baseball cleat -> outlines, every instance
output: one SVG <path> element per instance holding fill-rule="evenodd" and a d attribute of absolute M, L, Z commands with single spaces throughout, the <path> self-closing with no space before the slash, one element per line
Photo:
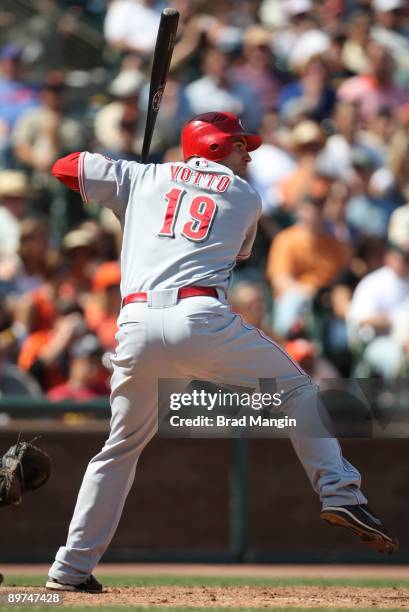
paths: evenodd
<path fill-rule="evenodd" d="M 366 505 L 345 505 L 343 506 L 330 506 L 323 509 L 320 514 L 321 518 L 329 523 L 333 526 L 339 526 L 349 529 L 359 536 L 363 543 L 369 547 L 379 552 L 384 552 L 391 554 L 397 551 L 399 547 L 399 543 L 396 537 L 391 535 L 382 523 L 378 516 Z"/>
<path fill-rule="evenodd" d="M 79 592 L 90 593 L 101 593 L 103 589 L 102 584 L 98 582 L 94 576 L 90 575 L 85 581 L 79 584 L 66 584 L 61 582 L 56 579 L 49 577 L 47 582 L 45 586 L 47 589 L 61 591 Z"/>

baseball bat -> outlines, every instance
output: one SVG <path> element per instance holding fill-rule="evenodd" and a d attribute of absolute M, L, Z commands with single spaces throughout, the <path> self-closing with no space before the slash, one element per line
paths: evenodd
<path fill-rule="evenodd" d="M 179 17 L 179 12 L 171 8 L 167 8 L 162 11 L 154 53 L 151 74 L 149 100 L 143 144 L 141 158 L 142 163 L 147 163 L 153 133 L 162 98 L 163 93 L 166 83 L 174 46 Z"/>

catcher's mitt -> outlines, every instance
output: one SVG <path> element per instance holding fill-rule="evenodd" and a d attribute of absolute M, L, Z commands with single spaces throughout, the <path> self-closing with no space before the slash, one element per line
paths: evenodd
<path fill-rule="evenodd" d="M 9 448 L 0 461 L 0 506 L 4 506 L 20 503 L 24 492 L 36 489 L 44 485 L 51 475 L 51 461 L 48 454 L 30 442 L 18 442 L 17 444 Z"/>

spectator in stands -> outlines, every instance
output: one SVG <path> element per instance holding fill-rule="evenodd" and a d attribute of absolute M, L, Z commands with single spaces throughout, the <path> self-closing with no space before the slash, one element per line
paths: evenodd
<path fill-rule="evenodd" d="M 51 328 L 36 331 L 29 335 L 23 343 L 18 359 L 18 364 L 20 368 L 34 376 L 41 386 L 43 390 L 47 390 L 66 381 L 67 377 L 67 357 L 70 346 L 79 338 L 85 335 L 87 330 L 82 310 L 76 302 L 65 302 L 61 300 L 57 307 L 59 312 Z"/>
<path fill-rule="evenodd" d="M 13 319 L 13 310 L 11 302 L 0 296 L 0 399 L 2 395 L 22 395 L 41 396 L 41 388 L 33 377 L 16 366 L 15 363 L 18 353 L 19 347 L 19 340 L 17 326 Z"/>
<path fill-rule="evenodd" d="M 261 13 L 263 21 L 276 29 L 273 38 L 273 49 L 279 61 L 284 67 L 288 69 L 290 55 L 296 43 L 305 32 L 314 28 L 314 19 L 312 15 L 313 5 L 312 0 L 288 0 L 284 3 L 279 0 L 264 0 Z M 276 15 L 276 21 L 273 19 Z"/>
<path fill-rule="evenodd" d="M 279 109 L 286 116 L 291 116 L 297 111 L 306 114 L 311 118 L 319 122 L 332 113 L 335 102 L 335 93 L 328 80 L 328 68 L 320 54 L 306 59 L 303 53 L 298 61 L 295 69 L 300 78 L 290 83 L 282 88 L 278 102 Z"/>
<path fill-rule="evenodd" d="M 121 306 L 120 285 L 120 281 L 121 277 L 119 264 L 115 261 L 101 263 L 96 270 L 94 275 L 92 284 L 93 294 L 87 302 L 85 310 L 85 317 L 89 328 L 97 335 L 102 346 L 106 349 L 114 349 L 116 343 L 115 336 L 117 332 L 117 317 Z"/>
<path fill-rule="evenodd" d="M 363 147 L 359 141 L 359 109 L 355 103 L 337 102 L 333 116 L 333 125 L 334 133 L 328 137 L 324 148 L 320 155 L 321 162 L 325 168 L 335 176 L 350 182 L 354 174 L 352 163 L 352 154 L 355 149 Z"/>
<path fill-rule="evenodd" d="M 355 150 L 352 155 L 352 163 L 357 176 L 354 188 L 355 192 L 350 199 L 347 206 L 347 222 L 356 231 L 365 236 L 386 237 L 390 217 L 397 204 L 391 192 L 392 183 L 381 184 L 378 180 L 383 181 L 382 174 L 375 173 L 375 161 L 372 155 L 364 150 Z"/>
<path fill-rule="evenodd" d="M 240 51 L 243 37 L 244 30 L 249 24 L 249 16 L 251 23 L 251 18 L 249 14 L 242 20 L 236 8 L 234 0 L 219 0 L 216 2 L 205 0 L 202 4 L 198 1 L 198 6 L 202 13 L 205 13 L 204 20 L 202 18 L 202 26 L 205 30 L 205 41 L 207 45 L 213 46 L 226 51 L 236 53 Z"/>
<path fill-rule="evenodd" d="M 343 65 L 352 73 L 357 74 L 366 73 L 369 68 L 367 53 L 367 48 L 370 38 L 371 17 L 369 13 L 360 10 L 356 10 L 351 14 L 346 25 L 346 40 L 343 47 L 342 54 Z"/>
<path fill-rule="evenodd" d="M 401 344 L 392 333 L 396 318 L 409 309 L 409 244 L 405 248 L 395 245 L 391 245 L 387 253 L 383 266 L 364 277 L 356 287 L 348 315 L 351 344 L 358 348 L 364 348 L 357 372 L 357 376 L 381 375 L 385 377 L 395 377 L 402 373 L 405 361 L 405 354 Z"/>
<path fill-rule="evenodd" d="M 92 278 L 97 264 L 96 259 L 95 236 L 89 231 L 80 228 L 73 230 L 66 235 L 62 242 L 62 250 L 63 260 L 66 264 L 64 279 L 59 288 L 59 296 L 65 299 L 78 300 L 83 306 L 92 288 Z"/>
<path fill-rule="evenodd" d="M 354 240 L 354 235 L 346 220 L 346 210 L 350 192 L 348 185 L 342 181 L 335 181 L 330 186 L 324 200 L 323 211 L 323 216 L 324 222 L 329 232 L 339 240 L 345 244 L 352 245 Z"/>
<path fill-rule="evenodd" d="M 323 197 L 328 186 L 328 181 L 323 177 L 318 175 L 318 167 L 317 163 L 318 157 L 325 143 L 325 136 L 322 130 L 318 124 L 310 120 L 304 120 L 297 124 L 293 129 L 291 135 L 291 140 L 296 160 L 297 165 L 291 173 L 282 178 L 278 185 L 279 196 L 281 200 L 283 209 L 289 213 L 295 214 L 299 201 L 306 195 L 310 193 L 316 197 Z"/>
<path fill-rule="evenodd" d="M 263 115 L 260 132 L 264 143 L 255 151 L 251 155 L 252 160 L 247 169 L 248 179 L 262 197 L 262 213 L 259 219 L 257 236 L 250 260 L 239 265 L 248 269 L 251 265 L 254 268 L 260 267 L 260 262 L 264 266 L 271 241 L 287 220 L 280 208 L 282 201 L 281 193 L 278 187 L 281 181 L 290 175 L 296 168 L 296 162 L 291 152 L 290 131 L 281 121 L 280 116 L 277 110 L 271 110 Z M 241 275 L 241 271 L 238 267 L 234 275 Z"/>
<path fill-rule="evenodd" d="M 409 101 L 409 91 L 402 88 L 394 84 L 393 79 L 395 68 L 393 60 L 385 48 L 376 41 L 370 41 L 367 48 L 368 68 L 365 72 L 357 76 L 352 77 L 341 84 L 337 92 L 338 97 L 342 100 L 357 103 L 359 106 L 360 114 L 363 120 L 367 121 L 374 117 L 380 108 L 386 107 L 393 110 L 402 106 Z"/>
<path fill-rule="evenodd" d="M 376 114 L 368 121 L 365 129 L 360 130 L 358 137 L 362 147 L 364 147 L 373 158 L 376 168 L 387 166 L 390 155 L 391 139 L 396 130 L 396 118 L 390 108 L 380 108 Z"/>
<path fill-rule="evenodd" d="M 354 239 L 354 256 L 351 265 L 351 269 L 359 281 L 365 276 L 383 266 L 387 250 L 388 244 L 387 240 L 383 238 L 358 235 Z"/>
<path fill-rule="evenodd" d="M 230 50 L 239 48 L 243 34 L 242 12 L 231 11 L 231 2 L 220 1 L 216 2 L 197 2 L 193 0 L 173 0 L 172 5 L 181 13 L 178 28 L 178 35 L 172 59 L 172 69 L 179 70 L 183 69 L 187 76 L 187 81 L 191 80 L 191 74 L 197 75 L 197 67 L 198 55 L 206 45 L 214 46 Z M 233 24 L 231 19 L 238 16 L 239 26 Z"/>
<path fill-rule="evenodd" d="M 202 67 L 203 76 L 186 86 L 186 95 L 193 114 L 198 114 L 219 108 L 236 114 L 242 117 L 243 121 L 249 130 L 257 129 L 261 119 L 261 106 L 254 90 L 248 84 L 235 82 L 232 77 L 229 62 L 229 55 L 218 48 L 208 48 L 203 55 Z"/>
<path fill-rule="evenodd" d="M 20 223 L 24 218 L 28 211 L 30 189 L 27 175 L 24 172 L 15 170 L 4 170 L 0 172 L 0 253 L 15 253 L 18 249 L 20 237 Z"/>
<path fill-rule="evenodd" d="M 58 315 L 59 289 L 61 282 L 61 272 L 62 266 L 58 259 L 48 263 L 45 273 L 45 280 L 42 285 L 28 293 L 21 295 L 16 301 L 14 311 L 14 320 L 18 331 L 20 342 L 23 342 L 26 337 L 35 332 L 40 331 L 47 330 L 52 328 Z"/>
<path fill-rule="evenodd" d="M 17 279 L 22 277 L 23 273 L 22 262 L 18 255 L 18 249 L 20 244 L 21 232 L 24 222 L 23 220 L 28 211 L 28 202 L 29 190 L 27 177 L 23 172 L 14 170 L 5 170 L 0 173 L 0 294 L 8 295 L 20 293 L 16 283 Z"/>
<path fill-rule="evenodd" d="M 409 67 L 409 30 L 407 22 L 404 18 L 405 0 L 373 0 L 373 8 L 375 12 L 375 23 L 371 31 L 371 37 L 385 47 L 392 56 L 398 67 L 402 69 L 403 74 L 407 83 Z"/>
<path fill-rule="evenodd" d="M 138 133 L 143 129 L 140 124 L 141 114 L 139 101 L 144 79 L 143 73 L 133 68 L 124 68 L 111 83 L 108 90 L 115 99 L 103 107 L 96 115 L 94 127 L 97 140 L 104 153 L 115 159 L 122 158 L 136 161 L 141 147 Z"/>
<path fill-rule="evenodd" d="M 257 98 L 260 102 L 263 112 L 276 105 L 279 88 L 279 81 L 275 74 L 273 58 L 271 51 L 271 46 L 272 36 L 271 32 L 259 26 L 252 26 L 244 32 L 242 59 L 240 58 L 233 70 L 233 80 L 251 86 Z"/>
<path fill-rule="evenodd" d="M 42 219 L 30 218 L 25 218 L 20 225 L 20 244 L 18 252 L 21 264 L 19 270 L 14 279 L 14 290 L 18 295 L 27 293 L 43 285 L 45 281 L 47 270 L 52 254 L 49 250 L 49 229 L 47 221 Z"/>
<path fill-rule="evenodd" d="M 107 215 L 103 215 L 104 212 L 112 215 L 112 226 L 115 222 L 120 229 L 120 225 L 118 219 L 110 209 L 104 207 L 98 219 L 88 219 L 82 222 L 77 228 L 78 229 L 85 232 L 90 236 L 90 240 L 96 253 L 96 259 L 101 262 L 119 259 L 120 251 L 116 243 L 116 238 L 114 234 L 114 230 L 106 220 Z"/>
<path fill-rule="evenodd" d="M 149 58 L 154 49 L 159 23 L 159 13 L 155 9 L 153 0 L 115 0 L 108 5 L 104 28 L 105 38 L 111 46 L 120 51 L 130 51 L 135 52 L 142 57 Z"/>
<path fill-rule="evenodd" d="M 270 250 L 266 272 L 274 293 L 274 330 L 282 336 L 286 336 L 294 325 L 304 320 L 308 314 L 312 300 L 318 291 L 334 282 L 348 264 L 350 255 L 349 248 L 342 242 L 330 234 L 325 226 L 322 212 L 324 201 L 309 197 L 301 201 L 298 210 L 298 220 L 295 225 L 281 231 L 273 241 Z"/>
<path fill-rule="evenodd" d="M 255 151 L 251 153 L 252 160 L 248 167 L 248 176 L 251 183 L 261 196 L 264 215 L 270 215 L 281 203 L 281 198 L 278 186 L 279 182 L 291 174 L 296 168 L 296 163 L 288 148 L 290 144 L 290 138 L 289 131 L 281 124 L 279 113 L 275 110 L 270 110 L 263 115 L 259 132 L 263 141 L 262 145 Z M 283 148 L 286 143 L 287 148 Z"/>
<path fill-rule="evenodd" d="M 74 342 L 69 350 L 68 380 L 50 389 L 47 393 L 47 398 L 52 401 L 62 401 L 66 400 L 75 401 L 81 401 L 85 402 L 108 394 L 107 376 L 109 374 L 102 364 L 103 350 L 101 345 L 97 337 L 91 334 L 87 334 Z"/>
<path fill-rule="evenodd" d="M 264 292 L 262 285 L 245 281 L 241 281 L 234 285 L 229 295 L 229 300 L 233 311 L 240 315 L 246 323 L 260 329 L 264 334 L 272 339 L 276 342 L 281 343 L 281 339 L 276 335 L 266 321 L 267 310 Z"/>
<path fill-rule="evenodd" d="M 84 125 L 78 121 L 68 116 L 64 107 L 64 81 L 62 73 L 58 71 L 54 71 L 47 74 L 40 96 L 40 105 L 23 113 L 16 123 L 12 135 L 12 140 L 14 148 L 14 154 L 19 161 L 31 169 L 41 172 L 48 172 L 52 165 L 58 157 L 72 151 L 81 150 L 85 142 L 84 133 Z"/>
<path fill-rule="evenodd" d="M 19 46 L 10 42 L 0 50 L 0 166 L 8 167 L 12 161 L 9 149 L 11 129 L 18 118 L 27 110 L 38 105 L 37 93 L 33 87 L 26 82 L 23 76 L 23 69 L 21 60 L 23 49 Z"/>

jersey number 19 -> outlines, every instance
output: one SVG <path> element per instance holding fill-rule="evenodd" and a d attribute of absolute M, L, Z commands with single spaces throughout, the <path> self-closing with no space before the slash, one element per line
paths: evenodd
<path fill-rule="evenodd" d="M 194 197 L 190 203 L 189 210 L 190 218 L 185 224 L 181 233 L 184 237 L 195 242 L 201 242 L 207 240 L 217 211 L 217 206 L 214 200 L 210 197 L 206 195 L 200 195 Z M 168 203 L 162 228 L 157 235 L 174 238 L 176 234 L 174 230 L 181 203 L 186 191 L 176 188 L 172 188 L 165 196 Z"/>

